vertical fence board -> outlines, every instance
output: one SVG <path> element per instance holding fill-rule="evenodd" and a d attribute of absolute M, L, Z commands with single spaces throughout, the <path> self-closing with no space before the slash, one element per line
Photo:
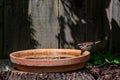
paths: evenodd
<path fill-rule="evenodd" d="M 0 0 L 0 54 L 2 55 L 3 54 L 2 51 L 3 47 L 2 46 L 2 27 L 3 29 L 2 22 L 2 17 L 3 13 L 2 15 L 3 3 L 2 5 L 3 0 Z"/>
<path fill-rule="evenodd" d="M 120 0 L 113 0 L 113 10 L 112 8 L 113 12 L 113 18 L 115 19 L 119 26 L 120 26 Z"/>
<path fill-rule="evenodd" d="M 39 45 L 38 44 L 37 48 L 57 48 L 58 46 L 58 40 L 56 36 L 58 35 L 58 29 L 57 14 L 57 0 L 50 0 L 52 1 L 46 0 L 31 0 L 31 5 L 29 9 L 32 9 L 28 11 L 30 12 L 29 13 L 31 14 L 32 19 L 35 32 L 35 36 L 34 38 L 38 41 Z"/>
<path fill-rule="evenodd" d="M 67 0 L 58 0 L 59 2 L 58 3 L 58 7 L 59 13 L 58 17 L 59 21 L 58 19 L 59 23 L 59 32 L 60 36 L 59 34 L 60 40 L 60 48 L 70 48 L 71 44 L 70 46 L 70 42 L 73 43 L 73 40 L 71 34 L 70 27 L 68 25 L 68 17 L 71 23 L 71 17 L 70 19 L 71 15 L 70 16 L 71 13 L 69 7 L 71 7 L 71 5 L 69 1 Z"/>
<path fill-rule="evenodd" d="M 60 33 L 61 47 L 64 48 L 74 48 L 76 47 L 76 43 L 77 44 L 84 41 L 85 39 L 86 32 L 85 31 L 86 24 L 84 23 L 86 23 L 85 20 L 85 13 L 84 15 L 85 11 L 85 1 L 83 1 L 79 0 L 81 1 L 76 0 L 78 1 L 64 0 L 60 0 L 60 14 L 59 19 Z"/>
<path fill-rule="evenodd" d="M 111 23 L 112 27 L 112 37 L 113 41 L 112 39 L 113 45 L 113 51 L 117 52 L 117 53 L 120 52 L 120 37 L 118 37 L 120 34 L 120 0 L 113 0 L 112 3 L 112 19 Z M 119 54 L 120 54 L 120 53 L 119 53 Z"/>
<path fill-rule="evenodd" d="M 6 56 L 7 58 L 9 55 L 9 53 L 14 51 L 21 50 L 25 49 L 34 48 L 34 42 L 35 44 L 34 40 L 31 35 L 31 29 L 29 25 L 30 25 L 30 22 L 28 20 L 28 0 L 19 0 L 21 1 L 17 0 L 19 1 L 14 0 L 10 0 L 8 1 L 4 0 L 4 11 L 3 9 L 4 13 L 4 19 L 2 19 L 2 23 L 3 21 L 2 26 L 3 24 L 2 28 L 3 26 L 2 32 L 3 34 L 2 39 L 4 39 L 4 41 L 2 41 L 4 51 L 3 49 L 2 54 Z M 0 56 L 0 57 L 4 57 L 2 56 Z"/>

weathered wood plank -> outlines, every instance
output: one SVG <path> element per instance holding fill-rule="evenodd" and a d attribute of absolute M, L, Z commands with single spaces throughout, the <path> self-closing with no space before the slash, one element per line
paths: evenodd
<path fill-rule="evenodd" d="M 29 44 L 26 44 L 30 41 L 26 41 L 28 36 L 27 33 L 28 32 L 26 28 L 28 28 L 27 27 L 26 23 L 27 21 L 26 22 L 27 17 L 26 13 L 28 12 L 25 11 L 27 7 L 27 3 L 24 0 L 24 3 L 21 2 L 23 2 L 22 0 L 17 2 L 15 0 L 11 1 L 8 1 L 4 0 L 4 4 L 5 2 L 4 7 L 5 5 L 4 14 L 4 54 L 7 54 L 7 56 L 10 52 L 23 49 L 26 49 L 26 46 Z M 25 33 L 25 28 L 26 30 L 26 31 Z"/>
<path fill-rule="evenodd" d="M 97 0 L 99 1 L 93 0 L 81 0 L 77 1 L 65 0 L 50 0 L 52 1 L 47 0 L 0 0 L 0 51 L 1 56 L 8 56 L 10 52 L 19 50 L 35 48 L 59 48 L 57 47 L 64 48 L 75 48 L 76 44 L 81 42 L 88 41 L 104 40 L 105 37 L 109 38 L 110 33 L 109 18 L 113 18 L 112 23 L 113 35 L 112 33 L 113 39 L 113 44 L 111 45 L 116 46 L 117 43 L 117 47 L 114 48 L 118 48 L 120 43 L 119 44 L 120 39 L 118 35 L 120 31 L 120 13 L 119 15 L 120 9 L 120 1 L 118 0 L 113 0 L 112 8 L 111 13 L 112 17 L 107 15 L 110 15 L 105 11 L 108 7 L 109 9 L 110 0 L 105 1 L 103 0 Z M 5 18 L 3 20 L 2 16 L 3 17 Z"/>
<path fill-rule="evenodd" d="M 115 19 L 119 26 L 120 28 L 120 0 L 113 0 L 113 2 L 112 0 L 113 4 L 112 7 L 113 5 L 112 10 L 113 10 L 112 13 L 113 18 Z"/>
<path fill-rule="evenodd" d="M 37 73 L 31 72 L 24 72 L 16 70 L 14 69 L 13 71 L 14 65 L 9 61 L 11 60 L 0 60 L 1 64 L 0 65 L 0 73 L 2 74 L 3 72 L 3 75 L 1 75 L 0 76 L 0 80 L 2 76 L 3 79 L 4 80 L 45 80 L 43 79 L 48 80 L 95 80 L 95 79 L 92 75 L 89 70 L 85 68 L 74 71 L 68 72 L 49 72 L 51 73 L 45 72 L 41 72 Z M 4 78 L 3 76 L 4 75 Z"/>
<path fill-rule="evenodd" d="M 60 34 L 60 39 L 61 47 L 64 48 L 75 48 L 77 43 L 84 41 L 85 35 L 84 36 L 85 32 L 84 34 L 85 27 L 85 24 L 81 22 L 81 19 L 84 23 L 84 9 L 83 4 L 84 6 L 84 1 L 73 1 L 73 2 L 69 0 L 60 0 L 60 9 L 59 13 L 60 11 L 59 15 L 60 13 L 59 18 Z"/>
<path fill-rule="evenodd" d="M 31 1 L 30 4 L 31 4 L 29 8 L 30 10 L 29 9 L 29 14 L 31 15 L 33 22 L 33 27 L 35 31 L 35 37 L 34 35 L 35 40 L 37 40 L 39 44 L 37 47 L 38 48 L 57 48 L 58 46 L 58 39 L 56 37 L 58 34 L 58 28 L 57 13 L 57 0 L 50 0 L 52 1 L 46 0 L 29 0 Z"/>
<path fill-rule="evenodd" d="M 9 55 L 9 53 L 14 51 L 26 49 L 35 48 L 35 47 L 37 44 L 37 42 L 33 39 L 33 35 L 34 33 L 32 27 L 30 27 L 31 24 L 30 19 L 28 15 L 28 0 L 19 0 L 21 1 L 17 0 L 19 1 L 13 0 L 12 1 L 10 0 L 8 1 L 4 0 L 4 17 L 3 22 L 5 22 L 1 24 L 3 24 L 3 28 L 5 29 L 1 29 L 5 32 L 1 32 L 5 34 L 4 35 L 2 38 L 4 38 L 4 43 L 3 41 L 4 48 L 3 46 L 4 50 L 1 54 L 5 54 L 7 58 Z"/>
<path fill-rule="evenodd" d="M 6 79 L 11 80 L 18 80 L 16 79 L 25 80 L 29 80 L 27 79 L 32 80 L 95 80 L 93 76 L 90 74 L 88 70 L 81 70 L 74 72 L 73 70 L 73 72 L 59 73 L 33 73 L 25 72 L 11 71 L 8 72 L 7 75 Z"/>
<path fill-rule="evenodd" d="M 118 52 L 120 52 L 120 37 L 118 37 L 120 34 L 120 0 L 113 0 L 112 3 L 112 18 L 111 22 L 112 28 L 112 37 L 113 41 L 112 39 L 113 47 L 112 46 L 113 50 L 113 51 Z M 119 56 L 119 53 L 118 54 Z"/>
<path fill-rule="evenodd" d="M 5 5 L 4 7 L 4 1 L 2 0 L 0 2 L 0 51 L 1 53 L 0 58 L 4 58 L 5 57 L 4 50 L 4 9 Z"/>
<path fill-rule="evenodd" d="M 2 9 L 3 7 L 2 0 L 0 0 L 0 52 L 2 52 Z M 1 53 L 1 55 L 2 55 L 2 54 Z"/>
<path fill-rule="evenodd" d="M 0 72 L 5 71 L 11 70 L 10 69 L 15 67 L 16 66 L 12 63 L 11 62 L 9 59 L 0 59 Z"/>

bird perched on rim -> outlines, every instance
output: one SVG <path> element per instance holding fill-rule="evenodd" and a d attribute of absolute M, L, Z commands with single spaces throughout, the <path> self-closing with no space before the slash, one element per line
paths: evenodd
<path fill-rule="evenodd" d="M 95 42 L 86 42 L 80 43 L 77 45 L 80 50 L 81 48 L 82 52 L 81 54 L 85 51 L 90 51 L 94 45 L 95 45 L 101 42 L 102 41 L 97 41 Z"/>

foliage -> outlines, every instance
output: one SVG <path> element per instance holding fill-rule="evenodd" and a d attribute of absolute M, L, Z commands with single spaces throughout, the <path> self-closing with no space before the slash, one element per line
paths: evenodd
<path fill-rule="evenodd" d="M 120 64 L 120 58 L 119 58 L 110 52 L 111 51 L 106 52 L 102 53 L 104 52 L 97 51 L 99 52 L 91 53 L 90 61 L 89 59 L 88 65 L 98 65 L 111 64 Z"/>

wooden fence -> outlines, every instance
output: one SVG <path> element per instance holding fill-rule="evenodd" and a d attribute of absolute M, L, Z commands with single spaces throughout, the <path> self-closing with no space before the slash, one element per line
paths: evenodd
<path fill-rule="evenodd" d="M 120 37 L 118 37 L 120 33 L 120 13 L 119 15 L 120 9 L 120 1 L 118 0 L 111 0 L 113 1 L 107 0 L 56 0 L 0 0 L 0 58 L 7 58 L 10 52 L 16 51 L 19 50 L 37 48 L 76 48 L 76 44 L 87 41 L 95 41 L 100 40 L 102 41 L 107 40 L 108 45 L 107 43 L 103 46 L 104 48 L 107 44 L 107 48 L 109 45 L 109 49 L 113 49 L 119 52 L 120 48 Z"/>

